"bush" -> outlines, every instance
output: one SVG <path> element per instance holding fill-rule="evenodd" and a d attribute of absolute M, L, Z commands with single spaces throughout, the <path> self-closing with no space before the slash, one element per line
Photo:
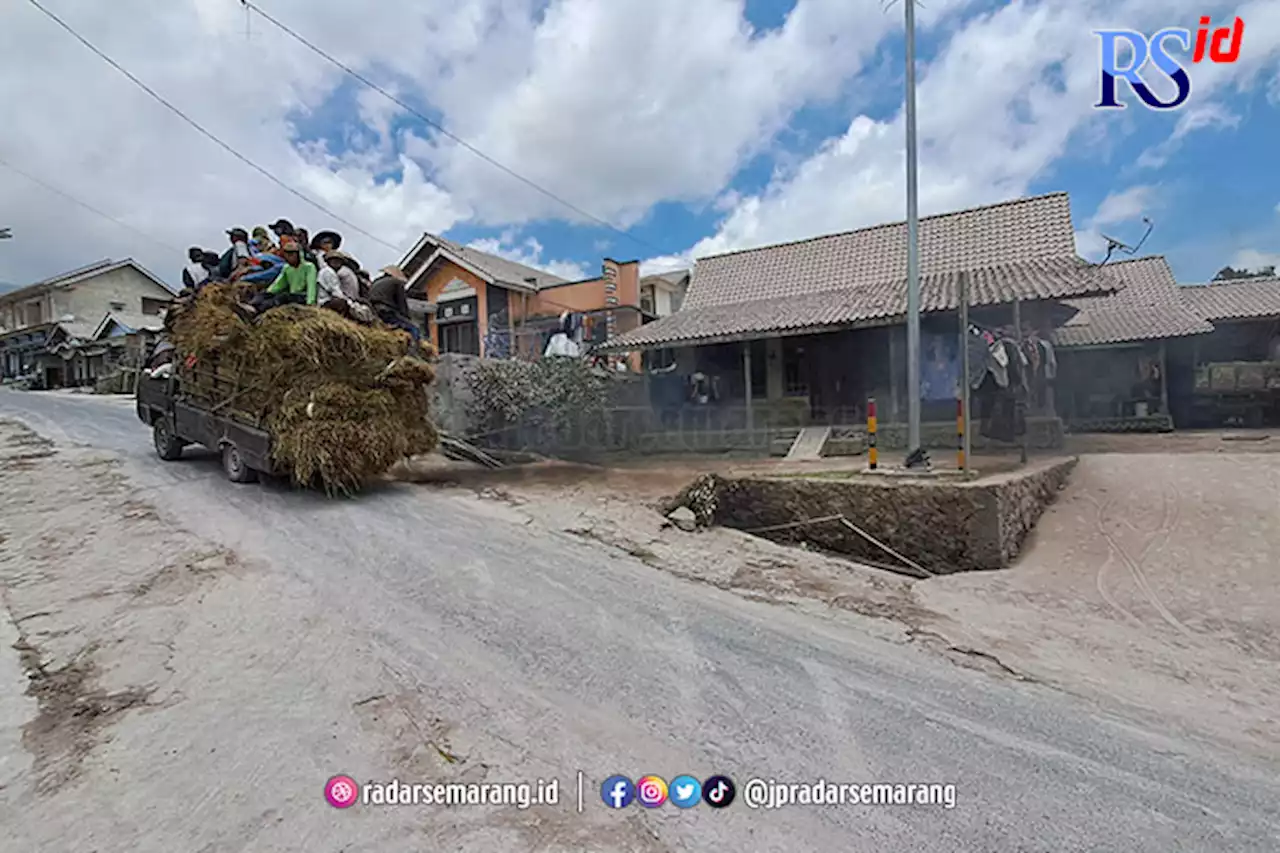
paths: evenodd
<path fill-rule="evenodd" d="M 487 432 L 497 432 L 513 427 L 525 427 L 550 431 L 560 438 L 574 432 L 602 427 L 609 403 L 609 378 L 605 372 L 572 358 L 553 357 L 531 362 L 512 360 L 486 360 L 478 362 L 468 373 L 467 379 L 472 398 L 468 405 L 470 418 Z"/>

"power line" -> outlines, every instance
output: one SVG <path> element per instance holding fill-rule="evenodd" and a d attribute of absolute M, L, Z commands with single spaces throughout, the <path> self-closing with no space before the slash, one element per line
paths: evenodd
<path fill-rule="evenodd" d="M 583 217 L 659 255 L 667 253 L 651 244 L 587 211 L 512 169 L 452 132 L 373 81 L 336 58 L 249 0 L 240 0 L 243 6 L 260 16 L 325 60 L 337 67 L 367 87 L 375 91 L 438 132 L 486 162 L 539 193 Z"/>
<path fill-rule="evenodd" d="M 338 222 L 398 253 L 401 249 L 333 212 L 283 181 L 244 155 L 200 124 L 98 48 L 63 20 L 47 9 L 37 0 L 27 1 L 81 43 L 88 49 L 149 95 L 203 135 L 281 188 Z"/>
<path fill-rule="evenodd" d="M 183 254 L 186 250 L 181 250 L 114 217 L 62 190 L 24 171 L 0 158 L 0 165 L 31 182 L 69 201 L 122 228 L 129 230 L 153 243 L 170 249 L 179 254 Z"/>

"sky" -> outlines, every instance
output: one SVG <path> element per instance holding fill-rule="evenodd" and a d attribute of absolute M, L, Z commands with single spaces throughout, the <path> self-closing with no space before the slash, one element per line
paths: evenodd
<path fill-rule="evenodd" d="M 688 267 L 696 257 L 898 220 L 905 216 L 903 0 L 758 0 L 387 0 L 355 6 L 336 0 L 255 0 L 262 10 L 411 108 L 409 112 L 234 0 L 38 0 L 40 4 L 240 155 L 203 136 L 124 77 L 26 0 L 0 6 L 0 228 L 11 227 L 14 239 L 0 241 L 0 283 L 23 284 L 104 258 L 133 257 L 162 278 L 176 283 L 189 245 L 222 248 L 228 227 L 264 225 L 282 216 L 315 231 L 333 227 L 368 269 L 399 261 L 425 229 L 574 279 L 598 275 L 602 257 L 642 261 L 647 272 Z M 1280 264 L 1280 2 L 1262 0 L 1241 4 L 1183 0 L 1045 0 L 1035 2 L 928 0 L 917 7 L 920 210 L 923 216 L 1047 191 L 1069 191 L 1080 255 L 1097 260 L 1106 235 L 1134 245 L 1154 223 L 1141 254 L 1165 254 L 1181 282 L 1207 281 L 1220 267 Z M 1167 26 L 1194 28 L 1205 13 L 1219 26 L 1238 14 L 1246 23 L 1241 53 L 1234 64 L 1188 63 L 1193 92 L 1179 110 L 1145 109 L 1122 83 L 1123 110 L 1099 110 L 1098 28 L 1119 27 L 1150 33 Z M 1151 78 L 1156 93 L 1171 91 L 1167 80 Z"/>

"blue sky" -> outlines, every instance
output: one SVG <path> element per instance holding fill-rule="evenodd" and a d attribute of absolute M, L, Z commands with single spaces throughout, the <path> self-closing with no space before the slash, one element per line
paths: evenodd
<path fill-rule="evenodd" d="M 1071 194 L 1076 228 L 1083 229 L 1107 196 L 1133 186 L 1150 187 L 1141 210 L 1156 223 L 1142 253 L 1165 253 L 1182 281 L 1204 281 L 1246 249 L 1280 254 L 1280 171 L 1275 168 L 1275 141 L 1280 138 L 1280 113 L 1261 82 L 1243 91 L 1212 95 L 1212 102 L 1236 123 L 1191 134 L 1157 167 L 1139 167 L 1141 155 L 1165 142 L 1188 111 L 1209 102 L 1194 87 L 1199 67 L 1193 69 L 1193 94 L 1185 110 L 1161 112 L 1145 109 L 1121 86 L 1122 95 L 1133 105 L 1123 112 L 1101 112 L 1074 136 L 1067 152 L 1027 182 L 1028 194 L 1066 190 Z M 751 159 L 735 172 L 724 191 L 750 195 L 765 190 L 778 167 L 811 156 L 826 140 L 840 135 L 857 112 L 879 121 L 890 121 L 901 105 L 904 57 L 901 38 L 895 37 L 880 44 L 868 72 L 846 81 L 835 97 L 801 106 L 775 136 L 768 152 Z M 695 204 L 667 202 L 657 204 L 627 232 L 642 242 L 635 242 L 601 228 L 556 221 L 533 223 L 515 231 L 515 243 L 531 237 L 543 247 L 544 257 L 574 260 L 592 271 L 602 253 L 625 258 L 680 254 L 714 231 L 726 213 L 705 200 Z M 759 34 L 780 27 L 795 4 L 786 0 L 748 0 L 744 14 Z M 462 242 L 513 235 L 510 228 L 461 224 L 449 230 L 447 235 Z M 934 31 L 921 34 L 917 52 L 922 65 L 932 61 L 953 31 Z M 1146 230 L 1139 220 L 1100 224 L 1099 231 L 1134 244 Z M 969 18 L 1005 4 L 972 4 L 967 11 Z M 932 178 L 926 165 L 921 172 L 922 186 Z M 572 200 L 590 210 L 591 198 Z M 900 15 L 900 5 L 887 14 Z M 336 98 L 350 97 L 343 89 Z"/>
<path fill-rule="evenodd" d="M 367 267 L 395 261 L 427 229 L 568 275 L 595 275 L 603 255 L 667 267 L 696 256 L 898 220 L 904 215 L 902 1 L 869 0 L 388 0 L 354 18 L 338 0 L 272 0 L 272 13 L 498 161 L 629 235 L 592 224 L 519 183 L 259 20 L 245 41 L 243 11 L 232 4 L 177 0 L 160 10 L 142 0 L 121 0 L 121 19 L 78 0 L 50 1 L 68 22 L 267 171 L 364 231 L 337 225 Z M 1280 259 L 1280 175 L 1271 152 L 1280 133 L 1280 5 L 1271 0 L 1235 3 L 1218 0 L 928 0 L 918 12 L 921 210 L 926 215 L 1042 192 L 1069 191 L 1081 254 L 1095 258 L 1103 233 L 1131 242 L 1142 236 L 1144 214 L 1156 224 L 1143 252 L 1166 254 L 1183 282 L 1205 280 L 1224 265 Z M 0 220 L 19 236 L 0 250 L 0 280 L 27 281 L 105 257 L 135 256 L 167 278 L 188 244 L 220 245 L 225 226 L 262 224 L 282 215 L 318 230 L 336 224 L 197 135 L 24 4 L 0 10 L 0 95 L 28 106 L 8 130 L 5 160 L 95 208 L 93 213 L 0 167 Z M 1192 67 L 1193 93 L 1183 109 L 1162 114 L 1138 106 L 1109 114 L 1090 109 L 1098 94 L 1097 27 L 1193 26 L 1201 13 L 1222 24 L 1238 13 L 1247 23 L 1239 64 Z M 182 50 L 174 33 L 200 33 L 201 55 Z M 37 56 L 52 72 L 35 78 L 22 72 Z M 346 22 L 340 29 L 318 25 L 330 11 Z M 72 226 L 78 239 L 48 250 Z M 389 32 L 411 49 L 387 50 Z"/>

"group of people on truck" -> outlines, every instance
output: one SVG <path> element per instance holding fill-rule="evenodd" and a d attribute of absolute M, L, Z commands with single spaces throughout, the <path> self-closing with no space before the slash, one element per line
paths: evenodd
<path fill-rule="evenodd" d="M 226 231 L 230 245 L 220 254 L 192 246 L 183 273 L 183 285 L 194 293 L 212 281 L 253 283 L 261 286 L 238 306 L 243 316 L 252 318 L 281 305 L 292 304 L 319 306 L 362 324 L 380 323 L 409 333 L 416 349 L 421 339 L 421 330 L 410 318 L 406 289 L 409 281 L 399 266 L 385 266 L 374 279 L 355 258 L 341 250 L 342 236 L 334 231 L 322 231 L 313 236 L 282 218 L 269 227 L 256 226 L 251 233 L 237 226 Z"/>

